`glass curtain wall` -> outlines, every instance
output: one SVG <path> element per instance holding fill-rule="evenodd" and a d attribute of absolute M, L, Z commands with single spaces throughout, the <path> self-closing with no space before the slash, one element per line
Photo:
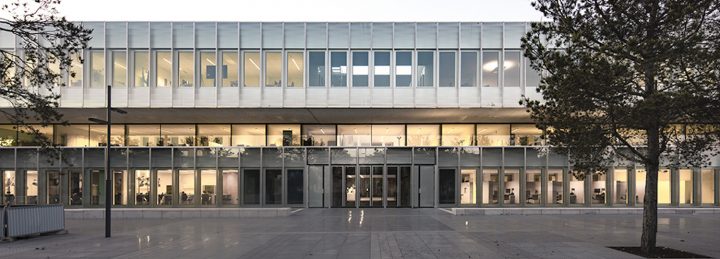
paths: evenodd
<path fill-rule="evenodd" d="M 112 78 L 111 82 L 112 87 L 127 87 L 127 51 L 112 51 Z"/>
<path fill-rule="evenodd" d="M 628 190 L 629 186 L 628 175 L 628 169 L 616 169 L 613 171 L 614 185 L 613 184 L 614 192 L 614 204 L 623 205 L 627 205 L 629 201 L 628 198 Z"/>
<path fill-rule="evenodd" d="M 243 71 L 243 87 L 260 87 L 260 77 L 261 73 L 260 64 L 260 52 L 244 52 Z"/>
<path fill-rule="evenodd" d="M 538 169 L 528 169 L 526 172 L 525 200 L 526 199 L 525 203 L 531 205 L 537 205 L 542 203 L 541 197 L 542 188 L 541 171 Z"/>
<path fill-rule="evenodd" d="M 222 66 L 220 70 L 222 86 L 225 87 L 235 87 L 239 86 L 239 77 L 238 70 L 239 72 L 238 51 L 222 51 Z"/>
<path fill-rule="evenodd" d="M 373 63 L 374 61 L 373 71 L 374 87 L 390 87 L 390 63 L 391 53 L 386 51 L 374 51 L 374 58 Z"/>
<path fill-rule="evenodd" d="M 287 83 L 287 87 L 304 87 L 304 68 L 305 70 L 304 53 L 302 52 L 288 52 L 286 58 L 287 62 L 286 67 Z"/>
<path fill-rule="evenodd" d="M 365 51 L 360 52 L 352 52 L 352 87 L 365 87 L 369 86 L 369 53 Z"/>
<path fill-rule="evenodd" d="M 150 59 L 149 52 L 140 50 L 131 50 L 133 61 L 133 86 L 138 87 L 149 87 L 150 69 L 149 71 Z"/>
<path fill-rule="evenodd" d="M 701 172 L 701 203 L 707 205 L 711 205 L 715 203 L 715 195 L 716 191 L 715 182 L 715 174 L 713 169 L 702 169 Z"/>
<path fill-rule="evenodd" d="M 154 51 L 155 67 L 155 86 L 160 87 L 169 87 L 173 85 L 172 74 L 173 59 L 170 51 Z"/>
<path fill-rule="evenodd" d="M 483 204 L 490 205 L 495 205 L 499 204 L 499 175 L 497 169 L 483 169 L 483 177 L 482 175 L 483 184 L 482 188 L 483 192 L 482 198 Z"/>

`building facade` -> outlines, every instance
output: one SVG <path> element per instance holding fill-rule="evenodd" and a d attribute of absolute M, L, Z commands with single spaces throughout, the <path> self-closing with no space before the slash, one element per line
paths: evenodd
<path fill-rule="evenodd" d="M 38 152 L 37 141 L 8 123 L 0 125 L 0 166 L 3 200 L 23 204 L 63 203 L 69 206 L 86 207 L 103 206 L 105 126 L 88 124 L 88 117 L 103 118 L 107 85 L 111 85 L 113 107 L 123 108 L 128 114 L 114 116 L 111 138 L 112 193 L 114 206 L 141 207 L 405 207 L 642 206 L 646 177 L 642 165 L 619 162 L 605 173 L 576 178 L 567 157 L 553 153 L 518 101 L 523 97 L 538 98 L 539 75 L 522 55 L 520 39 L 529 28 L 527 23 L 368 23 L 97 22 L 85 22 L 85 26 L 94 30 L 90 46 L 64 76 L 64 86 L 56 88 L 62 112 L 71 125 L 40 128 L 55 144 L 63 146 L 56 155 Z M 715 157 L 707 167 L 664 167 L 659 176 L 659 203 L 663 206 L 717 206 L 720 199 L 720 158 Z M 22 54 L 13 36 L 0 34 L 0 48 Z"/>

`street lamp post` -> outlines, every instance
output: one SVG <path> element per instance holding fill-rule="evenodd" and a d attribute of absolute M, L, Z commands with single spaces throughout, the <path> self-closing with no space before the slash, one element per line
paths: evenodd
<path fill-rule="evenodd" d="M 112 179 L 110 169 L 111 133 L 111 124 L 112 126 L 111 113 L 114 111 L 122 114 L 126 114 L 126 111 L 119 109 L 112 108 L 111 103 L 111 85 L 107 85 L 106 94 L 107 99 L 106 102 L 107 105 L 106 110 L 106 120 L 103 120 L 95 118 L 89 118 L 90 121 L 100 124 L 106 124 L 106 142 L 104 159 L 105 165 L 104 172 L 105 170 L 105 237 L 107 238 L 111 237 L 111 220 L 112 192 L 113 194 L 112 185 Z"/>

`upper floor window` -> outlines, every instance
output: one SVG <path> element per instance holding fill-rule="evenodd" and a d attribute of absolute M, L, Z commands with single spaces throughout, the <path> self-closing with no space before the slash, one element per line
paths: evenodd
<path fill-rule="evenodd" d="M 525 59 L 525 64 L 526 82 L 526 86 L 529 87 L 535 87 L 539 86 L 540 80 L 540 73 L 536 70 L 531 67 L 531 64 L 529 59 Z"/>
<path fill-rule="evenodd" d="M 369 86 L 368 77 L 369 53 L 365 51 L 360 52 L 352 52 L 352 83 L 353 87 L 365 87 Z"/>
<path fill-rule="evenodd" d="M 104 87 L 105 83 L 105 58 L 104 51 L 90 51 L 90 87 Z"/>
<path fill-rule="evenodd" d="M 499 53 L 496 51 L 483 51 L 482 56 L 482 86 L 487 87 L 498 87 L 499 74 L 498 70 L 499 64 Z"/>
<path fill-rule="evenodd" d="M 282 58 L 281 53 L 277 52 L 265 52 L 265 87 L 277 87 L 282 86 Z"/>
<path fill-rule="evenodd" d="M 133 62 L 133 81 L 135 87 L 147 87 L 149 84 L 149 53 L 146 51 L 142 51 L 138 50 L 136 51 L 132 51 L 133 55 L 132 54 Z"/>
<path fill-rule="evenodd" d="M 178 54 L 178 86 L 185 87 L 190 87 L 194 86 L 194 75 L 195 71 L 194 66 L 194 56 L 192 51 L 179 51 Z"/>
<path fill-rule="evenodd" d="M 173 82 L 172 81 L 172 56 L 170 51 L 154 51 L 155 67 L 155 74 L 156 72 L 155 81 L 155 85 L 158 87 L 167 87 L 172 86 Z"/>
<path fill-rule="evenodd" d="M 304 87 L 304 52 L 288 52 L 287 55 L 286 73 L 287 77 L 287 87 Z"/>
<path fill-rule="evenodd" d="M 460 80 L 461 86 L 476 86 L 477 80 L 477 52 L 471 51 L 466 52 L 462 52 L 461 57 Z"/>
<path fill-rule="evenodd" d="M 411 86 L 412 80 L 412 52 L 408 51 L 400 51 L 396 52 L 395 59 L 395 87 L 407 87 Z"/>
<path fill-rule="evenodd" d="M 373 69 L 374 81 L 374 87 L 390 87 L 390 52 L 384 51 L 378 51 L 374 53 L 374 65 Z"/>
<path fill-rule="evenodd" d="M 112 87 L 127 87 L 127 55 L 126 51 L 112 51 Z"/>
<path fill-rule="evenodd" d="M 309 52 L 308 61 L 309 68 L 308 69 L 308 78 L 310 87 L 325 87 L 325 52 L 313 51 L 314 52 Z"/>
<path fill-rule="evenodd" d="M 222 86 L 229 87 L 235 87 L 239 86 L 238 73 L 239 66 L 238 57 L 238 51 L 222 51 L 222 66 L 219 72 L 222 74 Z"/>
<path fill-rule="evenodd" d="M 418 57 L 416 70 L 417 76 L 417 87 L 432 87 L 434 80 L 434 52 L 421 51 L 417 53 Z"/>
<path fill-rule="evenodd" d="M 520 86 L 520 57 L 521 55 L 519 51 L 506 51 L 504 57 L 503 64 L 503 68 L 504 86 L 515 87 Z"/>
<path fill-rule="evenodd" d="M 259 52 L 244 52 L 243 73 L 243 86 L 248 87 L 260 87 L 260 66 L 259 62 L 260 56 Z"/>
<path fill-rule="evenodd" d="M 83 65 L 81 59 L 82 58 L 80 53 L 75 53 L 77 54 L 73 55 L 71 64 L 69 70 L 69 86 L 76 87 L 82 86 L 83 78 Z"/>
<path fill-rule="evenodd" d="M 344 51 L 333 51 L 330 56 L 331 60 L 331 87 L 347 87 L 347 53 Z"/>
<path fill-rule="evenodd" d="M 200 62 L 199 61 L 200 67 L 200 87 L 213 87 L 216 85 L 217 71 L 217 67 L 216 52 L 202 51 L 199 56 Z"/>
<path fill-rule="evenodd" d="M 455 52 L 439 52 L 439 86 L 444 87 L 454 87 L 455 85 L 456 75 Z"/>

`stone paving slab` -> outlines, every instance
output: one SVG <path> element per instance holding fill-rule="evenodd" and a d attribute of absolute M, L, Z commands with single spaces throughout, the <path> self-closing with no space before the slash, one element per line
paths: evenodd
<path fill-rule="evenodd" d="M 282 217 L 289 216 L 293 211 L 289 208 L 113 208 L 111 213 L 113 219 L 173 219 L 196 218 L 231 218 L 254 217 Z M 65 209 L 65 215 L 66 219 L 104 219 L 105 212 L 104 208 L 83 208 L 81 209 Z"/>
<path fill-rule="evenodd" d="M 123 219 L 113 220 L 113 238 L 103 238 L 103 219 L 67 219 L 68 234 L 45 236 L 0 243 L 0 258 L 411 258 L 638 258 L 605 247 L 610 246 L 630 246 L 639 244 L 641 221 L 640 215 L 506 215 L 494 216 L 472 215 L 454 215 L 439 209 L 306 209 L 284 217 Z M 720 217 L 715 214 L 662 214 L 659 219 L 658 244 L 720 258 Z"/>

